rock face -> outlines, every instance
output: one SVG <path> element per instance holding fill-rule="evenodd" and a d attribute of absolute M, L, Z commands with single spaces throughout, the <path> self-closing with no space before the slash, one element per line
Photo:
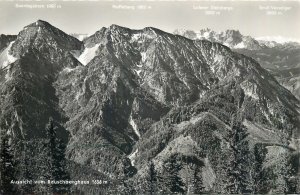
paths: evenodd
<path fill-rule="evenodd" d="M 9 135 L 13 143 L 23 140 L 32 140 L 45 137 L 45 127 L 50 117 L 54 119 L 59 137 L 66 142 L 66 157 L 72 166 L 84 170 L 92 170 L 114 181 L 120 181 L 116 187 L 119 193 L 148 193 L 152 190 L 156 193 L 192 192 L 241 193 L 298 193 L 299 169 L 299 101 L 291 93 L 277 82 L 272 75 L 251 58 L 234 52 L 224 45 L 204 40 L 193 40 L 177 35 L 170 34 L 155 28 L 148 27 L 141 30 L 134 30 L 114 25 L 101 29 L 91 36 L 86 38 L 82 42 L 66 34 L 44 21 L 38 21 L 25 27 L 18 35 L 14 42 L 5 47 L 0 74 L 0 126 L 1 132 Z M 227 32 L 233 36 L 239 36 L 238 32 Z M 84 177 L 84 172 L 71 177 Z M 236 42 L 227 37 L 228 43 Z"/>

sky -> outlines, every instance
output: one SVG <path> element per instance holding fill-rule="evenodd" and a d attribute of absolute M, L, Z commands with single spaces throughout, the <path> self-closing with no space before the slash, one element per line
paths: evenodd
<path fill-rule="evenodd" d="M 173 1 L 159 1 L 153 0 L 149 1 L 127 1 L 122 0 L 100 1 L 33 1 L 29 0 L 25 1 L 13 0 L 8 1 L 0 0 L 0 34 L 17 34 L 23 27 L 40 19 L 47 21 L 53 25 L 68 33 L 84 33 L 91 34 L 103 27 L 107 27 L 113 24 L 124 26 L 135 29 L 140 29 L 149 26 L 155 27 L 171 33 L 176 29 L 184 29 L 199 30 L 205 28 L 209 28 L 218 31 L 223 31 L 229 29 L 239 30 L 243 34 L 255 37 L 272 36 L 280 36 L 300 40 L 300 1 L 185 1 L 181 0 Z M 49 5 L 55 8 L 45 8 Z M 37 5 L 41 8 L 32 8 Z"/>

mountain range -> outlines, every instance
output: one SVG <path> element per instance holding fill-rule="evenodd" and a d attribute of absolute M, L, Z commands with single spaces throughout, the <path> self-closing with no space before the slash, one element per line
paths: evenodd
<path fill-rule="evenodd" d="M 300 97 L 299 79 L 300 73 L 300 43 L 292 39 L 287 39 L 279 36 L 275 37 L 262 37 L 254 38 L 250 36 L 246 36 L 241 34 L 238 30 L 227 30 L 223 32 L 217 32 L 210 29 L 203 29 L 199 31 L 186 30 L 182 29 L 174 30 L 174 34 L 178 34 L 186 37 L 192 39 L 207 40 L 220 43 L 229 47 L 236 52 L 244 54 L 255 59 L 262 67 L 266 69 L 283 85 L 287 88 L 299 99 Z"/>
<path fill-rule="evenodd" d="M 197 31 L 182 29 L 176 29 L 173 34 L 181 35 L 186 37 L 190 39 L 207 40 L 220 43 L 233 49 L 240 49 L 257 50 L 267 48 L 271 48 L 281 46 L 288 44 L 292 44 L 293 45 L 298 44 L 300 43 L 295 40 L 291 39 L 286 39 L 283 37 L 278 36 L 272 37 L 261 37 L 255 38 L 241 34 L 239 30 L 229 30 L 218 32 L 208 28 L 204 29 Z"/>
<path fill-rule="evenodd" d="M 135 30 L 115 25 L 103 28 L 81 41 L 67 34 L 45 21 L 39 20 L 22 29 L 17 36 L 0 35 L 0 128 L 2 137 L 8 137 L 9 142 L 8 146 L 2 144 L 1 151 L 12 151 L 13 177 L 25 179 L 29 177 L 33 179 L 77 180 L 100 178 L 111 182 L 107 187 L 92 185 L 72 185 L 67 188 L 57 185 L 50 185 L 46 187 L 42 185 L 11 187 L 14 192 L 59 192 L 65 190 L 81 193 L 99 193 L 103 189 L 108 194 L 142 194 L 189 193 L 300 193 L 299 178 L 300 101 L 276 80 L 273 75 L 252 58 L 237 52 L 220 43 L 188 38 L 151 27 Z M 255 46 L 258 41 L 247 38 L 248 43 Z M 236 44 L 235 40 L 228 38 L 226 44 Z M 44 169 L 48 161 L 54 169 Z M 3 150 L 7 146 L 10 150 Z"/>

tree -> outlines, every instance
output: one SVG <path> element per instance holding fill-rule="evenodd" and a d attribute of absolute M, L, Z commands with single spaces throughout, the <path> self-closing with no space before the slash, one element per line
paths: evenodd
<path fill-rule="evenodd" d="M 202 178 L 201 173 L 201 167 L 197 165 L 196 166 L 196 167 L 194 171 L 193 178 L 194 176 L 193 182 L 194 192 L 192 193 L 197 194 L 203 193 L 205 189 Z"/>
<path fill-rule="evenodd" d="M 225 138 L 229 145 L 230 146 L 227 152 L 227 162 L 224 163 L 223 168 L 225 171 L 225 175 L 224 179 L 225 189 L 224 189 L 226 193 L 253 193 L 253 187 L 254 183 L 253 179 L 251 175 L 251 169 L 248 167 L 252 167 L 250 162 L 251 156 L 249 149 L 248 142 L 245 138 L 248 136 L 247 129 L 242 125 L 240 121 L 241 121 L 236 114 L 232 114 L 231 119 L 230 127 Z"/>
<path fill-rule="evenodd" d="M 222 169 L 223 169 L 225 174 L 224 177 L 223 181 L 224 185 L 224 192 L 232 194 L 237 193 L 237 181 L 238 173 L 237 166 L 238 168 L 237 153 L 237 147 L 238 138 L 237 129 L 235 125 L 236 115 L 231 113 L 230 129 L 228 129 L 227 133 L 224 138 L 228 143 L 229 147 L 225 155 L 226 159 L 225 161 L 222 165 Z"/>
<path fill-rule="evenodd" d="M 180 176 L 179 177 L 180 164 L 179 166 L 176 162 L 176 158 L 177 157 L 173 156 L 170 161 L 165 164 L 166 168 L 166 184 L 169 189 L 172 193 L 184 193 L 184 189 L 183 188 L 184 184 Z"/>
<path fill-rule="evenodd" d="M 263 163 L 266 155 L 268 151 L 267 150 L 265 146 L 261 144 L 256 144 L 254 148 L 254 177 L 254 193 L 266 193 L 269 191 L 265 189 L 267 188 L 265 171 L 263 169 Z"/>
<path fill-rule="evenodd" d="M 153 162 L 154 161 L 150 161 L 148 164 L 148 170 L 146 182 L 147 184 L 147 189 L 145 189 L 149 192 L 147 193 L 153 194 L 157 194 L 158 188 L 158 179 L 157 172 L 155 168 L 155 166 Z"/>
<path fill-rule="evenodd" d="M 52 179 L 57 181 L 62 180 L 67 180 L 69 177 L 66 166 L 65 153 L 65 146 L 62 142 L 62 141 L 57 138 L 56 129 L 55 125 L 54 124 L 54 119 L 50 118 L 48 123 L 46 126 L 46 132 L 47 136 L 46 141 L 46 146 L 45 150 L 47 155 L 46 159 L 48 159 L 48 163 L 50 172 L 46 173 L 46 177 L 48 177 L 48 179 Z M 59 192 L 59 193 L 68 191 L 68 185 L 57 184 L 53 184 L 51 188 L 52 188 L 53 192 Z"/>
<path fill-rule="evenodd" d="M 238 164 L 237 171 L 238 172 L 237 179 L 237 187 L 238 185 L 237 192 L 240 193 L 253 193 L 254 191 L 254 179 L 252 174 L 254 171 L 253 163 L 251 159 L 253 159 L 249 149 L 249 145 L 247 140 L 241 140 L 239 141 L 237 155 L 237 160 Z"/>
<path fill-rule="evenodd" d="M 16 166 L 18 171 L 18 178 L 20 178 L 22 180 L 34 180 L 32 166 L 32 157 L 31 155 L 29 159 L 30 151 L 28 145 L 31 145 L 24 141 L 20 141 L 19 144 L 20 144 L 22 149 L 22 153 L 17 160 Z M 34 185 L 32 181 L 32 184 L 28 184 L 20 186 L 19 187 L 20 192 L 23 193 L 32 193 L 34 190 Z"/>
<path fill-rule="evenodd" d="M 290 162 L 290 152 L 286 149 L 284 153 L 281 153 L 281 155 L 279 159 L 279 163 L 278 163 L 273 167 L 272 171 L 274 176 L 273 181 L 274 186 L 272 187 L 274 192 L 275 193 L 279 194 L 280 193 L 291 193 L 289 188 L 291 183 L 289 180 L 292 176 L 293 175 L 293 171 L 292 166 Z"/>
<path fill-rule="evenodd" d="M 133 167 L 129 158 L 124 158 L 119 160 L 121 161 L 118 163 L 117 170 L 117 178 L 119 182 L 118 183 L 118 192 L 120 192 L 122 194 L 133 194 L 134 188 L 132 185 L 133 185 L 130 179 L 137 171 L 135 167 Z"/>
<path fill-rule="evenodd" d="M 9 144 L 8 138 L 7 136 L 3 136 L 2 142 L 1 145 L 1 152 L 0 165 L 1 177 L 0 192 L 4 194 L 10 194 L 14 192 L 15 190 L 13 184 L 11 184 L 11 181 L 14 180 L 14 175 L 15 171 L 13 158 L 11 146 Z"/>

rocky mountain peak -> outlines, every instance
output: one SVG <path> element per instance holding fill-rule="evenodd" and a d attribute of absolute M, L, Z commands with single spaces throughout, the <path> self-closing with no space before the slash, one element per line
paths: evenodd
<path fill-rule="evenodd" d="M 201 29 L 200 31 L 202 34 L 208 32 L 214 32 L 212 29 L 208 28 L 203 28 L 205 29 Z"/>
<path fill-rule="evenodd" d="M 164 34 L 168 34 L 167 33 L 159 29 L 152 27 L 146 27 L 142 30 L 146 33 L 150 33 L 149 32 L 160 35 Z"/>
<path fill-rule="evenodd" d="M 75 50 L 80 50 L 83 43 L 73 37 L 69 35 L 45 21 L 39 20 L 35 22 L 24 27 L 22 31 L 18 35 L 16 39 L 11 48 L 12 55 L 17 56 L 23 55 L 25 53 L 30 50 L 38 51 L 41 55 L 48 56 L 50 60 L 55 59 L 54 54 L 56 52 L 61 53 L 61 55 L 65 55 L 63 53 L 67 51 L 69 52 Z"/>
<path fill-rule="evenodd" d="M 227 30 L 226 30 L 224 34 L 231 36 L 239 36 L 239 37 L 243 36 L 240 32 L 239 30 L 229 29 Z"/>
<path fill-rule="evenodd" d="M 47 27 L 45 26 L 49 27 L 56 28 L 49 23 L 45 21 L 38 19 L 40 20 L 38 20 L 35 22 L 28 25 L 29 26 L 31 26 L 40 27 L 38 26 L 43 27 Z"/>
<path fill-rule="evenodd" d="M 57 28 L 53 26 L 49 23 L 45 21 L 41 20 L 37 20 L 37 21 L 30 24 L 24 27 L 23 29 L 24 30 L 19 33 L 20 37 L 21 36 L 25 34 L 28 36 L 38 36 L 36 35 L 41 34 L 45 35 L 51 33 L 56 36 L 57 36 L 59 33 L 61 37 L 64 33 Z"/>
<path fill-rule="evenodd" d="M 107 29 L 112 32 L 125 33 L 125 34 L 129 32 L 130 30 L 131 29 L 115 24 L 111 24 L 113 25 L 110 25 Z"/>
<path fill-rule="evenodd" d="M 0 51 L 3 50 L 0 57 L 0 63 L 1 67 L 7 67 L 18 59 L 21 59 L 25 56 L 35 56 L 35 58 L 41 60 L 43 62 L 51 64 L 48 71 L 50 71 L 49 74 L 59 71 L 65 66 L 69 65 L 73 66 L 77 66 L 78 62 L 71 54 L 74 50 L 77 51 L 81 50 L 83 44 L 80 41 L 48 23 L 48 22 L 39 20 L 26 26 L 19 32 L 17 36 L 2 36 L 0 39 Z M 61 63 L 67 59 L 71 63 Z M 21 65 L 24 63 L 20 63 Z"/>

